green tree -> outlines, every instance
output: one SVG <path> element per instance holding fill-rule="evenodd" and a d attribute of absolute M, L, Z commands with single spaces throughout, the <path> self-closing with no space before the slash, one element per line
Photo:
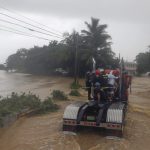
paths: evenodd
<path fill-rule="evenodd" d="M 104 65 L 102 66 L 112 65 L 116 64 L 116 60 L 114 63 L 114 58 L 115 54 L 112 52 L 111 47 L 111 37 L 106 31 L 107 25 L 105 24 L 99 24 L 99 19 L 93 18 L 91 18 L 91 24 L 87 22 L 85 22 L 86 26 L 87 26 L 87 30 L 82 30 L 82 35 L 84 39 L 83 41 L 87 48 L 88 49 L 90 50 L 90 54 L 89 52 L 90 58 L 88 59 L 89 63 L 91 61 L 91 57 L 93 57 L 95 58 L 97 63 L 100 64 Z"/>
<path fill-rule="evenodd" d="M 81 31 L 83 35 L 84 39 L 84 43 L 88 46 L 87 47 L 91 49 L 92 56 L 96 58 L 97 56 L 98 51 L 102 49 L 110 47 L 111 42 L 109 42 L 107 41 L 111 39 L 110 35 L 108 35 L 106 31 L 105 31 L 107 27 L 107 25 L 106 24 L 100 25 L 99 23 L 99 19 L 93 18 L 91 18 L 91 24 L 87 22 L 85 22 L 86 25 L 88 30 L 83 30 Z"/>
<path fill-rule="evenodd" d="M 150 71 L 150 46 L 149 48 L 148 46 L 149 50 L 148 51 L 144 53 L 140 53 L 136 56 L 137 68 L 137 72 L 140 73 L 145 73 Z"/>
<path fill-rule="evenodd" d="M 6 68 L 4 64 L 0 64 L 0 70 L 5 70 Z"/>
<path fill-rule="evenodd" d="M 99 25 L 99 19 L 92 18 L 92 23 L 90 24 L 86 22 L 86 24 L 88 28 L 88 30 L 82 30 L 82 34 L 78 33 L 79 32 L 74 31 L 70 34 L 66 33 L 65 35 L 64 33 L 64 40 L 60 42 L 56 41 L 52 41 L 48 44 L 50 45 L 45 45 L 42 47 L 34 46 L 33 48 L 27 49 L 22 49 L 18 50 L 15 54 L 10 55 L 7 60 L 7 65 L 8 69 L 17 69 L 17 70 L 33 74 L 50 74 L 54 73 L 55 69 L 58 68 L 64 68 L 62 69 L 69 71 L 70 76 L 73 76 L 75 71 L 75 58 L 77 58 L 77 69 L 78 75 L 83 76 L 84 76 L 86 71 L 88 70 L 91 65 L 91 57 L 95 57 L 97 64 L 103 64 L 105 67 L 109 65 L 114 66 L 118 63 L 117 59 L 115 59 L 115 55 L 111 50 L 111 41 L 110 43 L 111 38 L 105 30 L 107 27 L 107 25 Z"/>

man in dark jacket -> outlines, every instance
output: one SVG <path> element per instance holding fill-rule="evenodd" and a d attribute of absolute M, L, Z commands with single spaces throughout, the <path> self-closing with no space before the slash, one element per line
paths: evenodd
<path fill-rule="evenodd" d="M 87 91 L 88 89 L 88 100 L 91 100 L 92 99 L 91 94 L 91 90 L 92 78 L 92 74 L 89 70 L 86 74 L 86 78 L 85 76 L 86 82 L 85 80 Z"/>

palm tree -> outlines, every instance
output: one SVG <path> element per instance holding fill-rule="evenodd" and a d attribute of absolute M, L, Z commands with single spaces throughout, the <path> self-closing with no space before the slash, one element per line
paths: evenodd
<path fill-rule="evenodd" d="M 107 25 L 105 24 L 100 25 L 99 23 L 99 19 L 93 18 L 91 18 L 91 24 L 90 24 L 87 22 L 85 22 L 86 25 L 88 30 L 81 30 L 85 45 L 87 45 L 87 48 L 91 50 L 91 57 L 94 57 L 95 59 L 99 59 L 96 57 L 100 56 L 101 52 L 101 50 L 107 49 L 106 51 L 108 52 L 108 48 L 109 50 L 110 49 L 111 43 L 109 40 L 111 39 L 110 34 L 109 36 L 105 30 L 107 27 Z"/>

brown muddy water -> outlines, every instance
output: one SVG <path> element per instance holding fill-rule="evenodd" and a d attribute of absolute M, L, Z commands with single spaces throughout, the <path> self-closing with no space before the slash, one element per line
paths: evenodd
<path fill-rule="evenodd" d="M 82 96 L 78 98 L 70 97 L 70 101 L 62 102 L 57 102 L 60 106 L 60 110 L 56 112 L 51 113 L 44 115 L 39 116 L 25 117 L 18 120 L 11 126 L 7 128 L 0 129 L 0 150 L 149 150 L 150 148 L 150 78 L 134 78 L 133 82 L 133 86 L 132 93 L 130 96 L 130 102 L 128 111 L 127 116 L 125 129 L 124 134 L 124 138 L 120 139 L 107 139 L 104 133 L 96 130 L 88 129 L 84 129 L 79 132 L 75 135 L 69 135 L 63 134 L 62 129 L 62 120 L 63 112 L 66 106 L 76 100 L 86 100 L 86 93 L 81 89 Z M 32 80 L 31 81 L 30 76 L 22 77 L 27 78 L 27 82 L 24 80 L 25 87 L 31 85 L 31 86 L 35 85 L 40 88 L 39 91 L 53 89 L 63 89 L 66 93 L 70 91 L 69 86 L 72 80 L 71 79 L 63 78 L 37 77 Z M 51 85 L 44 82 L 51 82 L 52 79 L 56 82 Z M 21 81 L 17 84 L 21 84 L 22 89 L 23 91 L 23 84 L 22 86 Z M 33 82 L 33 83 L 28 84 L 28 81 Z M 39 93 L 37 91 L 31 88 L 33 91 Z M 38 86 L 36 85 L 42 84 L 42 86 Z M 43 82 L 45 85 L 44 87 Z"/>
<path fill-rule="evenodd" d="M 3 71 L 0 70 L 0 96 L 5 96 L 9 95 L 13 92 L 21 93 L 22 92 L 31 92 L 35 94 L 39 95 L 39 97 L 43 99 L 44 98 L 48 96 L 50 96 L 49 95 L 53 89 L 60 89 L 60 90 L 64 88 L 68 91 L 69 90 L 69 86 L 65 84 L 64 84 L 66 81 L 71 83 L 72 79 L 59 77 L 42 76 L 38 76 L 27 74 L 18 73 L 14 73 Z M 58 84 L 59 83 L 61 84 Z"/>

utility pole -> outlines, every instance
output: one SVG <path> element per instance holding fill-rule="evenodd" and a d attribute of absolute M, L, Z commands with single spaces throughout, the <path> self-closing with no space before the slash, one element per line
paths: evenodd
<path fill-rule="evenodd" d="M 149 52 L 148 50 L 149 54 L 148 52 L 149 59 L 149 62 L 148 62 L 150 65 L 150 45 L 148 46 Z M 150 71 L 150 66 L 149 69 Z"/>
<path fill-rule="evenodd" d="M 120 52 L 119 55 L 119 64 L 121 59 L 120 58 Z"/>
<path fill-rule="evenodd" d="M 123 80 L 123 62 L 124 64 L 123 57 L 120 61 L 120 91 L 119 96 L 121 101 L 122 95 L 122 89 L 123 91 L 122 86 L 123 82 L 122 84 Z"/>
<path fill-rule="evenodd" d="M 78 33 L 76 33 L 75 36 L 75 66 L 74 79 L 75 84 L 77 84 L 77 79 L 78 77 L 77 72 L 78 68 L 77 70 L 78 62 Z"/>

